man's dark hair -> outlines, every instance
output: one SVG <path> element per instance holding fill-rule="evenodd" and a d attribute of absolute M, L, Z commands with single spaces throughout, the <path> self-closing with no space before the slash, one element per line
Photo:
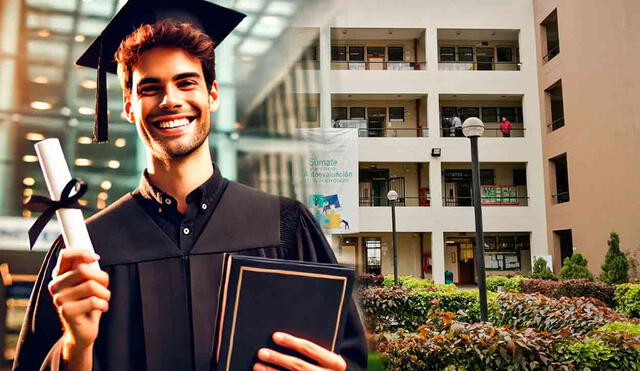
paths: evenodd
<path fill-rule="evenodd" d="M 144 52 L 158 46 L 178 47 L 184 50 L 191 56 L 200 60 L 207 88 L 209 91 L 215 79 L 215 42 L 205 33 L 195 28 L 190 24 L 164 20 L 151 24 L 142 25 L 126 37 L 121 43 L 115 55 L 115 60 L 118 64 L 118 75 L 125 95 L 130 93 L 132 86 L 132 71 L 140 56 Z"/>

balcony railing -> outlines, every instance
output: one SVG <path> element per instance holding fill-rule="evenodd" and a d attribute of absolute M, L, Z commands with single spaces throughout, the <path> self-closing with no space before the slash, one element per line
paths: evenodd
<path fill-rule="evenodd" d="M 422 207 L 430 206 L 430 197 L 418 196 L 408 196 L 403 197 L 399 197 L 396 202 L 396 206 L 401 207 L 407 206 Z M 367 207 L 388 207 L 392 205 L 386 196 L 369 196 L 360 194 L 360 206 Z"/>
<path fill-rule="evenodd" d="M 471 61 L 467 62 L 455 61 L 439 61 L 439 70 L 454 71 L 467 71 L 490 70 L 520 71 L 521 62 L 481 62 Z"/>
<path fill-rule="evenodd" d="M 552 59 L 553 58 L 558 54 L 559 54 L 559 44 L 548 51 L 547 55 L 543 56 L 543 60 L 545 63 Z"/>
<path fill-rule="evenodd" d="M 358 129 L 358 133 L 359 137 L 428 137 L 428 128 L 395 128 L 391 127 L 377 128 L 372 128 L 366 127 L 370 124 L 368 120 L 332 120 L 332 127 L 337 128 L 353 128 Z M 385 122 L 383 125 L 387 125 Z"/>
<path fill-rule="evenodd" d="M 528 196 L 523 196 L 519 195 L 519 186 L 509 185 L 483 185 L 481 188 L 481 204 L 484 206 L 528 206 Z M 447 196 L 443 197 L 443 206 L 473 206 L 474 203 L 473 196 Z M 522 193 L 526 193 L 525 189 Z"/>
<path fill-rule="evenodd" d="M 331 63 L 332 69 L 337 70 L 394 70 L 399 71 L 422 70 L 426 70 L 426 62 L 389 61 L 332 61 Z"/>
<path fill-rule="evenodd" d="M 552 121 L 546 125 L 549 131 L 554 131 L 564 126 L 564 117 L 560 117 Z"/>
<path fill-rule="evenodd" d="M 570 198 L 568 190 L 567 192 L 560 192 L 556 194 L 552 195 L 552 199 L 553 199 L 555 203 L 562 203 L 570 201 Z"/>
<path fill-rule="evenodd" d="M 508 134 L 504 134 L 500 128 L 486 128 L 485 126 L 483 137 L 524 137 L 525 128 L 521 128 L 513 127 L 510 129 Z M 457 130 L 454 128 L 442 128 L 441 133 L 442 137 L 464 137 L 463 133 L 461 128 Z"/>

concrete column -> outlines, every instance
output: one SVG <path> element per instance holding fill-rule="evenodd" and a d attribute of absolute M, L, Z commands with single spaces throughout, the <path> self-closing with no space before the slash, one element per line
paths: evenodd
<path fill-rule="evenodd" d="M 443 203 L 442 184 L 442 175 L 441 163 L 439 159 L 432 157 L 432 159 L 429 163 L 429 184 L 431 200 L 431 204 L 430 208 L 434 211 L 433 215 L 437 215 L 436 212 L 442 212 Z"/>
<path fill-rule="evenodd" d="M 432 275 L 435 282 L 440 284 L 444 283 L 445 261 L 445 255 L 444 234 L 442 230 L 438 230 L 434 229 L 431 233 L 431 243 L 432 265 Z"/>
<path fill-rule="evenodd" d="M 435 27 L 429 27 L 426 31 L 426 48 L 427 70 L 434 72 L 438 70 L 438 51 L 437 28 Z"/>
<path fill-rule="evenodd" d="M 320 102 L 320 127 L 327 128 L 331 128 L 331 84 L 330 80 L 331 70 L 331 27 L 326 25 L 320 28 L 319 43 L 319 53 L 320 63 L 319 80 Z"/>
<path fill-rule="evenodd" d="M 427 97 L 427 121 L 429 129 L 429 138 L 438 138 L 441 136 L 441 132 L 440 127 L 441 127 L 441 123 L 439 111 L 439 95 L 436 93 L 430 93 Z"/>

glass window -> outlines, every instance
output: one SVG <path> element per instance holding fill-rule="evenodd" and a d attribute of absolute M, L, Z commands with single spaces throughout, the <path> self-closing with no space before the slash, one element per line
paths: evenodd
<path fill-rule="evenodd" d="M 514 122 L 522 123 L 524 122 L 523 118 L 523 114 L 522 107 L 516 107 L 516 121 Z"/>
<path fill-rule="evenodd" d="M 346 120 L 347 118 L 347 108 L 345 107 L 333 107 L 332 110 L 332 120 Z"/>
<path fill-rule="evenodd" d="M 497 61 L 500 62 L 513 62 L 513 49 L 510 47 L 497 47 Z"/>
<path fill-rule="evenodd" d="M 401 122 L 405 121 L 404 120 L 404 107 L 389 107 L 389 117 L 390 121 Z"/>
<path fill-rule="evenodd" d="M 354 120 L 355 119 L 365 119 L 366 117 L 365 112 L 365 108 L 363 107 L 352 107 L 349 109 L 350 119 Z"/>
<path fill-rule="evenodd" d="M 362 46 L 348 46 L 349 61 L 364 61 L 365 59 L 364 51 L 364 47 Z"/>
<path fill-rule="evenodd" d="M 305 107 L 305 117 L 304 117 L 307 122 L 313 122 L 317 121 L 318 112 L 318 108 L 316 107 L 309 106 Z"/>
<path fill-rule="evenodd" d="M 471 47 L 459 47 L 457 48 L 458 56 L 458 61 L 471 62 L 473 61 L 473 48 Z"/>
<path fill-rule="evenodd" d="M 498 116 L 497 109 L 496 107 L 483 107 L 482 110 L 482 121 L 486 123 L 495 123 L 499 122 Z"/>
<path fill-rule="evenodd" d="M 470 117 L 479 117 L 480 115 L 480 109 L 477 107 L 461 107 L 459 111 L 460 111 L 460 119 L 463 121 Z"/>
<path fill-rule="evenodd" d="M 513 169 L 513 185 L 520 186 L 526 186 L 526 169 Z"/>
<path fill-rule="evenodd" d="M 481 169 L 480 172 L 480 181 L 481 185 L 495 185 L 495 182 L 494 169 Z"/>
<path fill-rule="evenodd" d="M 331 49 L 331 56 L 333 61 L 346 61 L 347 59 L 347 47 L 345 46 L 332 46 Z"/>
<path fill-rule="evenodd" d="M 441 110 L 441 116 L 442 118 L 447 117 L 453 117 L 457 112 L 457 108 L 455 107 L 442 107 Z"/>
<path fill-rule="evenodd" d="M 455 47 L 449 46 L 443 46 L 441 47 L 440 48 L 440 61 L 443 62 L 455 62 L 456 58 L 455 57 Z"/>
<path fill-rule="evenodd" d="M 389 46 L 388 49 L 388 60 L 391 61 L 403 61 L 404 54 L 402 46 Z"/>
<path fill-rule="evenodd" d="M 509 121 L 513 123 L 513 122 L 517 122 L 516 117 L 516 112 L 515 107 L 500 107 L 499 112 L 500 116 L 500 120 L 504 117 Z"/>

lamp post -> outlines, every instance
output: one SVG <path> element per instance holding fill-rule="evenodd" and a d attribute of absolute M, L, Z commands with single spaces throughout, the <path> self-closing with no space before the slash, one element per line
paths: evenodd
<path fill-rule="evenodd" d="M 478 138 L 482 136 L 484 131 L 484 125 L 482 121 L 475 117 L 470 117 L 465 120 L 462 127 L 463 134 L 470 139 L 471 143 L 473 198 L 475 217 L 476 240 L 475 249 L 475 263 L 477 274 L 479 292 L 480 310 L 480 316 L 482 321 L 488 321 L 487 297 L 486 286 L 486 277 L 484 257 L 484 243 L 481 204 L 480 181 L 480 174 L 478 154 Z"/>
<path fill-rule="evenodd" d="M 397 255 L 396 227 L 395 208 L 395 204 L 398 197 L 398 193 L 394 190 L 390 190 L 387 194 L 387 199 L 391 202 L 392 220 L 392 243 L 393 259 L 394 281 L 394 285 L 397 286 L 398 284 Z"/>

